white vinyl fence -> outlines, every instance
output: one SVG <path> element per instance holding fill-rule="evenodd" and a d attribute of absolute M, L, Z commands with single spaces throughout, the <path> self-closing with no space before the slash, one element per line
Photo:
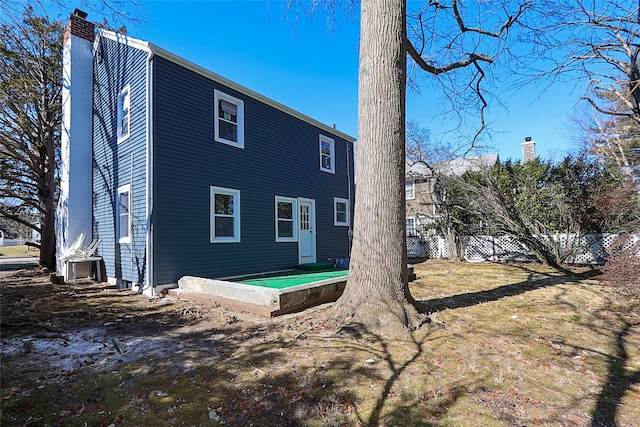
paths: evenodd
<path fill-rule="evenodd" d="M 5 246 L 5 247 L 12 246 L 20 246 L 25 244 L 26 240 L 26 239 L 22 238 L 14 239 L 13 239 L 4 238 L 0 239 L 0 247 Z"/>
<path fill-rule="evenodd" d="M 527 247 L 513 236 L 508 235 L 502 236 L 484 236 L 467 236 L 463 237 L 464 247 L 464 257 L 466 261 L 530 261 L 535 259 Z M 575 264 L 602 264 L 610 254 L 609 248 L 614 240 L 620 234 L 588 234 L 584 235 L 572 234 L 559 234 L 544 237 L 559 243 L 560 251 L 566 258 L 566 263 Z M 443 236 L 409 236 L 407 240 L 407 250 L 409 258 L 436 258 L 445 259 L 449 257 L 448 246 Z M 628 245 L 629 247 L 640 240 L 640 235 L 632 235 Z"/>

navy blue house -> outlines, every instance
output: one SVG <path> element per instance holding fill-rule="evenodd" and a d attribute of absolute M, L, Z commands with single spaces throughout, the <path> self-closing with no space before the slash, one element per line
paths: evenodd
<path fill-rule="evenodd" d="M 135 287 L 151 296 L 175 284 L 184 275 L 218 278 L 289 269 L 297 264 L 318 262 L 348 256 L 350 249 L 354 171 L 353 138 L 147 42 L 104 30 L 95 32 L 81 11 L 75 11 L 68 24 L 65 45 L 65 79 L 63 141 L 63 179 L 58 236 L 59 251 L 66 248 L 80 231 L 100 241 L 98 254 L 102 257 L 107 277 L 118 285 Z"/>

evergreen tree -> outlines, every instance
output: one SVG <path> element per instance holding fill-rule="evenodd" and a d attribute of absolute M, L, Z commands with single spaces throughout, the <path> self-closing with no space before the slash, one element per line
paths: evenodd
<path fill-rule="evenodd" d="M 2 23 L 0 29 L 0 216 L 29 227 L 40 234 L 40 266 L 55 269 L 55 210 L 57 193 L 56 178 L 56 159 L 59 155 L 60 138 L 63 30 L 62 23 L 35 15 L 33 9 L 27 7 L 20 23 Z"/>

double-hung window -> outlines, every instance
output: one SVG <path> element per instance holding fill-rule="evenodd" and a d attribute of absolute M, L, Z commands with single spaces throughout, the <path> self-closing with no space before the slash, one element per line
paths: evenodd
<path fill-rule="evenodd" d="M 349 201 L 346 199 L 338 198 L 334 198 L 334 226 L 349 226 Z"/>
<path fill-rule="evenodd" d="M 225 243 L 240 242 L 240 191 L 233 189 L 217 187 L 212 186 L 210 189 L 210 203 L 211 207 L 210 222 L 210 243 Z"/>
<path fill-rule="evenodd" d="M 214 89 L 214 137 L 215 141 L 240 148 L 244 148 L 244 105 L 243 101 Z"/>
<path fill-rule="evenodd" d="M 121 243 L 127 244 L 131 243 L 131 185 L 130 184 L 118 187 L 117 194 L 117 204 L 118 208 L 117 212 L 118 216 L 117 228 L 118 242 Z"/>
<path fill-rule="evenodd" d="M 410 200 L 415 199 L 415 181 L 411 180 L 412 181 L 405 181 L 405 198 L 406 200 Z"/>
<path fill-rule="evenodd" d="M 129 138 L 130 134 L 131 119 L 130 108 L 130 87 L 128 84 L 119 94 L 117 102 L 117 142 L 119 143 Z"/>
<path fill-rule="evenodd" d="M 416 236 L 416 221 L 415 217 L 407 217 L 406 220 L 406 235 L 409 236 Z"/>
<path fill-rule="evenodd" d="M 334 140 L 323 135 L 319 135 L 320 170 L 331 173 L 335 173 L 335 145 Z"/>
<path fill-rule="evenodd" d="M 276 242 L 292 242 L 297 241 L 297 199 L 293 198 L 277 196 L 275 198 L 275 213 L 276 223 L 275 221 L 276 234 L 275 238 Z"/>

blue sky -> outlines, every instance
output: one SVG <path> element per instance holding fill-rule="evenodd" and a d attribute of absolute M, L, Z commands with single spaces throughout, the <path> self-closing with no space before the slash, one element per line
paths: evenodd
<path fill-rule="evenodd" d="M 144 39 L 329 125 L 335 124 L 339 130 L 357 137 L 357 85 L 359 24 L 357 15 L 332 21 L 322 12 L 309 17 L 301 12 L 296 19 L 294 12 L 287 13 L 282 0 L 223 1 L 184 1 L 148 0 L 143 2 L 147 23 L 128 27 L 130 36 Z M 528 135 L 536 141 L 536 153 L 544 158 L 558 159 L 575 150 L 575 144 L 567 135 L 571 112 L 580 94 L 567 85 L 557 84 L 543 91 L 540 87 L 521 88 L 514 92 L 498 87 L 496 91 L 502 104 L 492 101 L 486 118 L 494 130 L 490 135 L 491 151 L 498 151 L 502 160 L 521 158 L 521 144 Z M 430 130 L 434 139 L 455 138 L 453 134 L 443 136 L 443 132 L 456 124 L 451 116 L 435 116 L 431 107 L 435 98 L 424 91 L 420 94 L 409 92 L 407 118 Z M 97 16 L 88 16 L 93 20 L 102 20 Z"/>

